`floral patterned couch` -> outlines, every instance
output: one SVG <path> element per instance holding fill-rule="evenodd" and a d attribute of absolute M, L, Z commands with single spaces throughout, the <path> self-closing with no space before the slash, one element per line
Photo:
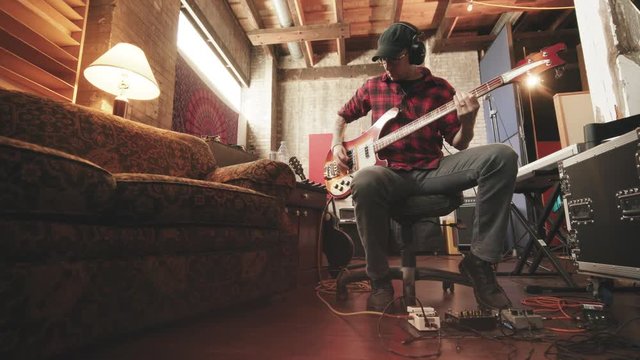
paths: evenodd
<path fill-rule="evenodd" d="M 295 185 L 294 175 L 286 164 L 265 160 L 218 168 L 215 158 L 204 141 L 196 137 L 144 125 L 73 104 L 62 103 L 15 91 L 0 90 L 0 305 L 0 358 L 38 358 L 71 352 L 83 346 L 150 327 L 269 296 L 295 286 L 297 259 L 295 237 L 284 230 L 284 200 Z"/>

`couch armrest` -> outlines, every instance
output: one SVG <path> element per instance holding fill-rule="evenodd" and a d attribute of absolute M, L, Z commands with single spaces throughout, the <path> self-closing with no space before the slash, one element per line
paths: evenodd
<path fill-rule="evenodd" d="M 247 188 L 258 191 L 285 201 L 292 190 L 295 186 L 295 175 L 287 164 L 267 159 L 261 159 L 256 161 L 217 168 L 207 176 L 206 180 L 230 184 Z"/>

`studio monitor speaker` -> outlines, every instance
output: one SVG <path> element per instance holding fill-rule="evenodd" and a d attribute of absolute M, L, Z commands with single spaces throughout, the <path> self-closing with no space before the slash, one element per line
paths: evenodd
<path fill-rule="evenodd" d="M 461 224 L 457 230 L 457 246 L 460 251 L 468 251 L 470 248 L 472 238 L 473 224 L 475 217 L 475 198 L 465 198 L 463 203 L 456 211 L 456 217 L 458 224 Z"/>

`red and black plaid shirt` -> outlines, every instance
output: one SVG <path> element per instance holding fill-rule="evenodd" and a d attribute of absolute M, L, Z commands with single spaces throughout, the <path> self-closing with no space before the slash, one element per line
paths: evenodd
<path fill-rule="evenodd" d="M 387 74 L 368 79 L 356 92 L 354 96 L 337 113 L 349 123 L 371 112 L 375 123 L 385 112 L 394 107 L 401 109 L 397 117 L 387 123 L 381 133 L 381 137 L 422 116 L 434 109 L 452 100 L 455 90 L 446 80 L 433 76 L 427 68 L 420 68 L 423 77 L 415 82 L 407 94 L 397 82 L 391 80 Z M 425 169 L 433 169 L 438 167 L 440 159 L 443 155 L 442 150 L 443 138 L 450 144 L 460 128 L 460 123 L 454 110 L 440 119 L 381 150 L 378 155 L 389 161 L 389 167 L 409 170 L 414 168 Z"/>

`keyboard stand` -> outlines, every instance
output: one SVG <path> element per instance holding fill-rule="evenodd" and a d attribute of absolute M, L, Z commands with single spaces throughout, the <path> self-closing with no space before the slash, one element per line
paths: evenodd
<path fill-rule="evenodd" d="M 552 224 L 552 227 L 549 232 L 545 232 L 544 225 L 552 211 L 556 199 L 560 194 L 560 185 L 558 182 L 554 187 L 553 195 L 545 206 L 542 214 L 538 219 L 536 225 L 537 231 L 533 228 L 529 222 L 515 205 L 511 202 L 511 210 L 518 220 L 523 226 L 531 239 L 520 256 L 514 268 L 511 272 L 498 272 L 497 275 L 510 276 L 537 275 L 560 275 L 569 288 L 577 286 L 569 273 L 564 269 L 548 246 L 557 233 L 564 218 L 564 209 L 559 210 L 558 216 Z M 556 272 L 536 273 L 536 272 L 544 256 L 550 261 Z M 537 254 L 529 266 L 527 275 L 522 273 L 524 266 L 527 262 L 535 247 Z M 543 191 L 538 194 L 534 195 L 537 199 L 532 200 L 538 202 Z"/>
<path fill-rule="evenodd" d="M 511 202 L 511 212 L 528 233 L 530 240 L 518 260 L 512 272 L 498 272 L 497 275 L 509 276 L 538 275 L 560 275 L 567 286 L 572 288 L 577 286 L 571 276 L 562 266 L 557 258 L 549 248 L 551 242 L 558 233 L 565 216 L 564 209 L 561 207 L 555 220 L 552 220 L 550 231 L 545 231 L 545 224 L 549 219 L 556 201 L 561 194 L 560 180 L 558 173 L 557 162 L 579 153 L 581 149 L 578 145 L 572 145 L 524 166 L 519 169 L 516 181 L 515 193 L 524 193 L 526 200 L 535 208 L 535 229 L 532 225 L 515 205 Z M 541 261 L 546 257 L 551 263 L 556 272 L 537 273 Z M 542 208 L 542 193 L 553 187 L 553 194 L 546 205 Z M 529 265 L 527 274 L 523 274 L 523 270 L 535 248 L 535 256 Z"/>

